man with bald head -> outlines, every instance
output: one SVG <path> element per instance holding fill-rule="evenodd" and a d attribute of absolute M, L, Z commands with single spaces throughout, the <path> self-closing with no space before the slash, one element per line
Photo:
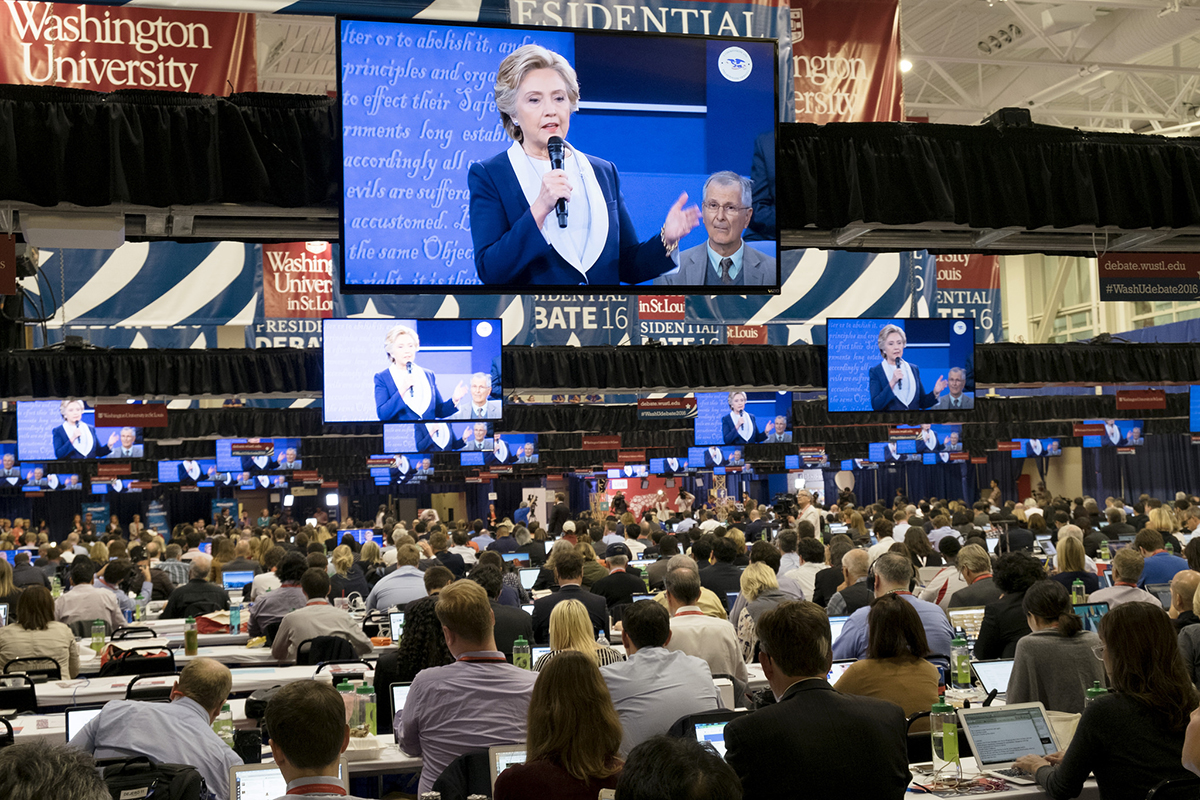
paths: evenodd
<path fill-rule="evenodd" d="M 1174 623 L 1177 631 L 1194 624 L 1200 623 L 1200 619 L 1193 608 L 1193 598 L 1200 585 L 1200 572 L 1189 570 L 1183 570 L 1175 575 L 1170 584 L 1171 588 L 1171 606 L 1168 612 Z"/>
<path fill-rule="evenodd" d="M 228 699 L 232 684 L 231 673 L 227 667 L 213 659 L 199 658 L 188 662 L 172 688 L 169 703 L 122 700 L 109 702 L 68 744 L 101 759 L 145 756 L 155 763 L 191 764 L 199 771 L 214 798 L 229 797 L 228 779 L 230 767 L 241 765 L 243 761 L 212 729 L 212 724 Z"/>
<path fill-rule="evenodd" d="M 845 554 L 842 559 L 842 568 L 846 587 L 832 596 L 827 606 L 828 616 L 849 616 L 860 608 L 869 606 L 874 597 L 873 587 L 868 585 L 869 553 L 862 549 L 855 549 Z"/>

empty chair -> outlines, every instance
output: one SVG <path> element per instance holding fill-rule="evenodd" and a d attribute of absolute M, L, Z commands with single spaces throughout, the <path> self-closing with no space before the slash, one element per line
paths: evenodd
<path fill-rule="evenodd" d="M 30 677 L 24 674 L 13 674 L 5 677 L 2 682 L 9 685 L 0 686 L 0 708 L 7 709 L 15 709 L 18 713 L 25 712 L 36 713 L 38 707 L 34 682 Z"/>
<path fill-rule="evenodd" d="M 355 655 L 355 651 L 349 640 L 339 635 L 313 637 L 302 641 L 297 648 L 296 665 L 313 665 L 324 662 L 353 659 Z"/>
<path fill-rule="evenodd" d="M 128 683 L 124 699 L 129 700 L 164 702 L 169 701 L 177 676 L 173 673 L 144 673 L 135 677 Z M 138 682 L 145 682 L 140 686 Z M 152 681 L 154 685 L 149 685 Z"/>
<path fill-rule="evenodd" d="M 44 657 L 15 658 L 4 666 L 4 674 L 22 673 L 28 675 L 36 683 L 44 683 L 49 680 L 61 680 L 62 676 L 59 664 L 52 659 Z"/>

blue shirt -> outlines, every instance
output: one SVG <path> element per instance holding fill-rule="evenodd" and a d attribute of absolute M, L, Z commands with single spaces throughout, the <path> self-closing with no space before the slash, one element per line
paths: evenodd
<path fill-rule="evenodd" d="M 230 767 L 243 764 L 242 759 L 212 730 L 208 712 L 192 699 L 184 697 L 168 703 L 129 701 L 110 701 L 68 744 L 98 758 L 148 757 L 155 763 L 189 764 L 196 767 L 213 797 L 222 800 L 229 796 L 228 779 Z"/>
<path fill-rule="evenodd" d="M 298 583 L 289 583 L 260 596 L 260 600 L 255 601 L 251 610 L 248 632 L 251 637 L 265 635 L 267 625 L 273 622 L 280 622 L 290 612 L 306 605 L 308 601 Z"/>
<path fill-rule="evenodd" d="M 94 578 L 94 585 L 99 588 L 108 590 L 114 594 L 122 611 L 132 611 L 134 608 L 134 601 L 124 592 L 118 587 L 109 584 L 98 575 Z M 153 586 L 151 582 L 143 582 L 142 589 L 140 595 L 148 600 L 152 595 Z"/>
<path fill-rule="evenodd" d="M 1144 588 L 1150 584 L 1162 584 L 1169 583 L 1177 573 L 1188 569 L 1188 563 L 1184 558 L 1171 554 L 1164 550 L 1160 550 L 1145 559 L 1142 575 L 1137 584 L 1139 588 Z"/>
<path fill-rule="evenodd" d="M 727 257 L 732 261 L 729 271 L 729 276 L 732 281 L 737 281 L 741 271 L 745 249 L 744 241 L 737 251 L 732 255 Z M 720 261 L 727 256 L 721 256 L 712 249 L 711 244 L 707 244 L 706 249 L 709 262 L 715 276 L 716 280 L 709 283 L 720 283 L 721 274 L 720 265 Z"/>
<path fill-rule="evenodd" d="M 950 656 L 953 633 L 945 611 L 939 606 L 933 603 L 921 600 L 910 593 L 897 593 L 916 609 L 924 627 L 931 654 Z M 836 660 L 865 658 L 867 651 L 869 607 L 863 607 L 855 611 L 846 622 L 837 641 L 833 643 L 833 658 Z"/>
<path fill-rule="evenodd" d="M 415 566 L 407 565 L 401 567 L 379 580 L 369 594 L 366 604 L 367 610 L 386 609 L 395 606 L 404 606 L 409 602 L 426 596 L 423 573 Z"/>
<path fill-rule="evenodd" d="M 639 744 L 656 735 L 666 734 L 675 721 L 685 716 L 720 708 L 719 696 L 708 665 L 703 659 L 661 647 L 646 647 L 629 656 L 627 660 L 602 667 L 601 671 L 622 724 L 623 734 L 621 753 L 626 755 Z"/>

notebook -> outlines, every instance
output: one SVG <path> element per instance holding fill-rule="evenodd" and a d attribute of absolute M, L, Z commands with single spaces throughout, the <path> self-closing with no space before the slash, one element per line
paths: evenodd
<path fill-rule="evenodd" d="M 227 590 L 240 590 L 248 583 L 252 583 L 254 576 L 253 571 L 233 571 L 223 573 L 222 580 L 223 588 Z"/>
<path fill-rule="evenodd" d="M 526 759 L 526 746 L 523 742 L 515 745 L 493 746 L 488 749 L 491 783 L 493 790 L 498 776 L 506 769 L 511 766 L 524 764 Z"/>
<path fill-rule="evenodd" d="M 1060 750 L 1042 704 L 1036 702 L 994 707 L 978 707 L 958 710 L 958 715 L 981 771 L 1014 783 L 1030 785 L 1036 783 L 1032 775 L 1013 769 L 1012 762 L 1025 755 L 1047 756 Z"/>
<path fill-rule="evenodd" d="M 275 800 L 287 794 L 287 783 L 277 765 L 271 761 L 267 763 L 235 766 L 230 769 L 230 781 L 229 800 Z M 349 776 L 347 759 L 343 757 L 339 761 L 338 778 L 345 782 Z"/>
<path fill-rule="evenodd" d="M 389 617 L 391 638 L 393 642 L 398 642 L 402 637 L 405 620 L 405 611 L 390 612 Z"/>
<path fill-rule="evenodd" d="M 103 706 L 73 706 L 67 708 L 65 713 L 67 742 L 71 741 L 84 727 L 90 721 L 101 713 Z"/>
<path fill-rule="evenodd" d="M 1014 661 L 1013 659 L 998 659 L 996 660 L 974 661 L 971 665 L 977 681 L 986 693 L 990 693 L 993 689 L 997 690 L 999 696 L 1003 697 L 1006 693 Z"/>

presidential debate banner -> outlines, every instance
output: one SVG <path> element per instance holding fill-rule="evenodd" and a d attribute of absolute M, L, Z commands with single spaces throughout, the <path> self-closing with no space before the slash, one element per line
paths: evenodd
<path fill-rule="evenodd" d="M 790 0 L 791 20 L 792 63 L 795 97 L 796 121 L 823 124 L 831 122 L 895 121 L 903 119 L 903 94 L 899 65 L 900 53 L 899 0 Z"/>
<path fill-rule="evenodd" d="M 968 255 L 940 255 L 936 257 L 936 304 L 933 316 L 948 318 L 975 318 L 976 343 L 993 343 L 999 340 L 1002 323 L 999 256 L 972 254 Z"/>
<path fill-rule="evenodd" d="M 93 5 L 6 0 L 0 8 L 0 83 L 57 86 L 106 92 L 121 89 L 176 91 L 220 95 L 257 90 L 255 18 L 249 14 L 165 10 L 127 7 L 109 9 Z"/>

